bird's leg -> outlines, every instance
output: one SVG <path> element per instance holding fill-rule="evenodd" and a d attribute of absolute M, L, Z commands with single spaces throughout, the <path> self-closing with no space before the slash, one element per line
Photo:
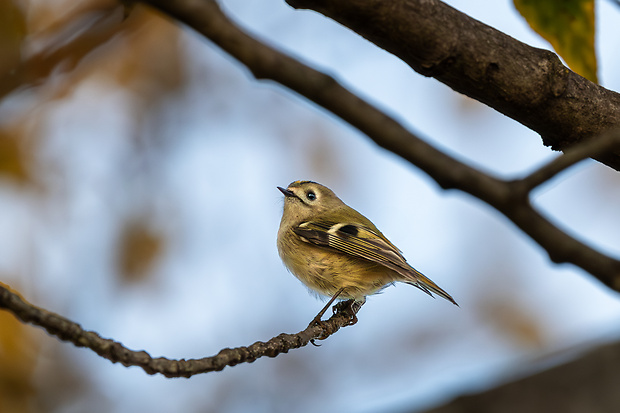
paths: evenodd
<path fill-rule="evenodd" d="M 334 313 L 340 312 L 345 313 L 350 316 L 350 320 L 347 326 L 356 324 L 358 320 L 356 314 L 361 308 L 365 302 L 365 296 L 360 301 L 352 299 L 340 302 L 335 305 L 333 309 Z"/>
<path fill-rule="evenodd" d="M 323 308 L 311 322 L 310 325 L 314 325 L 320 323 L 322 317 L 327 310 L 339 295 L 344 291 L 344 287 L 339 289 Z"/>

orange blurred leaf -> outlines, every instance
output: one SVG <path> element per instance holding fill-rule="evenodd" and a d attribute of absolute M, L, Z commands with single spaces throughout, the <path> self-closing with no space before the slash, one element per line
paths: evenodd
<path fill-rule="evenodd" d="M 5 311 L 0 311 L 0 412 L 31 412 L 31 401 L 36 391 L 33 381 L 34 371 L 39 350 L 39 346 L 30 328 L 20 322 L 11 314 Z"/>
<path fill-rule="evenodd" d="M 25 148 L 23 136 L 18 130 L 13 129 L 11 130 L 0 130 L 0 175 L 10 179 L 19 184 L 27 184 L 33 182 L 32 176 L 30 172 L 29 165 L 31 161 L 31 156 Z"/>
<path fill-rule="evenodd" d="M 135 88 L 138 95 L 147 95 L 146 101 L 152 100 L 153 96 L 174 90 L 183 84 L 184 72 L 182 50 L 179 46 L 180 36 L 182 32 L 177 25 L 173 24 L 168 20 L 162 18 L 160 14 L 146 7 L 136 6 L 127 21 L 126 36 L 123 37 L 123 47 L 116 51 L 115 60 L 115 70 L 111 71 L 117 82 L 124 88 Z"/>
<path fill-rule="evenodd" d="M 165 245 L 165 240 L 163 234 L 155 229 L 150 222 L 143 218 L 130 220 L 123 229 L 119 244 L 118 263 L 119 271 L 125 281 L 139 281 L 143 279 L 151 273 L 158 259 L 163 252 Z"/>
<path fill-rule="evenodd" d="M 483 319 L 500 334 L 511 342 L 520 346 L 532 348 L 540 348 L 544 346 L 546 342 L 546 335 L 543 327 L 538 319 L 523 305 L 514 300 L 507 297 L 498 297 L 484 300 L 481 304 L 480 310 Z"/>

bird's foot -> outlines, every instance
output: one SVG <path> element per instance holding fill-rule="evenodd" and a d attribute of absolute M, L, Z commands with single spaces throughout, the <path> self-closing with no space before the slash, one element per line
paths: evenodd
<path fill-rule="evenodd" d="M 349 317 L 349 322 L 344 326 L 349 326 L 353 325 L 357 323 L 358 319 L 356 315 L 359 311 L 365 302 L 365 298 L 363 301 L 358 301 L 351 299 L 342 301 L 334 305 L 332 309 L 334 314 L 342 314 Z"/>

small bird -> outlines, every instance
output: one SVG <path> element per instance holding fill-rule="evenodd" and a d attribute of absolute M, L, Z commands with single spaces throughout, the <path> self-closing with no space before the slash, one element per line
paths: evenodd
<path fill-rule="evenodd" d="M 357 305 L 356 312 L 365 301 L 365 297 L 378 292 L 395 282 L 402 282 L 413 285 L 429 295 L 436 294 L 458 306 L 456 302 L 450 295 L 421 273 L 409 265 L 399 249 L 390 242 L 375 226 L 371 221 L 339 199 L 329 188 L 312 181 L 295 181 L 286 188 L 277 187 L 285 196 L 283 213 L 278 233 L 277 244 L 279 254 L 286 267 L 301 281 L 314 292 L 332 298 L 315 320 L 320 319 L 323 313 L 336 298 L 348 299 Z"/>

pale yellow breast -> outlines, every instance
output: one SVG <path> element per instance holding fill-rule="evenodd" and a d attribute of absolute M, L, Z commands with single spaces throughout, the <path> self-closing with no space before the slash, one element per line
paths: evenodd
<path fill-rule="evenodd" d="M 281 259 L 289 270 L 310 289 L 326 296 L 332 296 L 341 288 L 345 288 L 340 298 L 350 299 L 348 298 L 358 299 L 377 292 L 387 285 L 395 281 L 398 277 L 397 273 L 381 265 L 365 260 L 306 243 L 301 240 L 291 231 L 280 233 L 278 237 L 278 249 Z"/>

